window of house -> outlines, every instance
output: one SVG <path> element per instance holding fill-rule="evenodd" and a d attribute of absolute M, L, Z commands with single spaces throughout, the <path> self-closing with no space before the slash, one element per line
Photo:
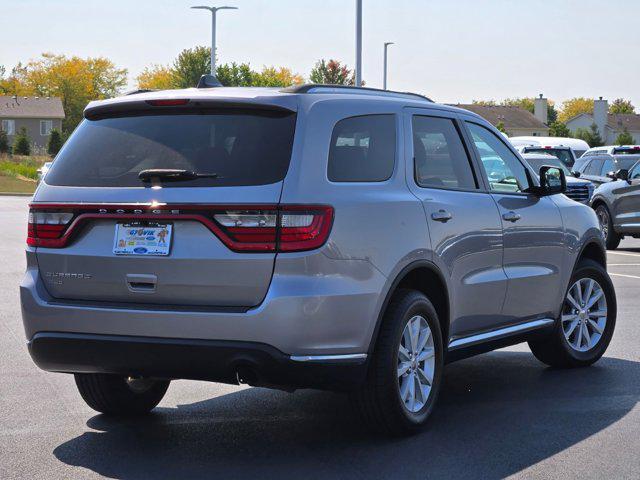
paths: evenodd
<path fill-rule="evenodd" d="M 10 120 L 6 119 L 8 120 L 2 120 L 0 126 L 3 131 L 7 133 L 7 135 L 15 135 L 15 120 Z"/>
<path fill-rule="evenodd" d="M 335 182 L 378 182 L 388 180 L 391 176 L 395 165 L 396 137 L 395 116 L 390 114 L 374 114 L 347 118 L 340 121 L 335 125 L 332 135 L 329 153 L 328 170 L 328 180 Z"/>
<path fill-rule="evenodd" d="M 455 124 L 451 119 L 423 116 L 414 116 L 412 121 L 413 131 L 415 180 L 419 186 L 430 188 L 449 188 L 476 189 L 477 185 L 469 159 Z"/>
<path fill-rule="evenodd" d="M 53 127 L 53 121 L 51 120 L 41 120 L 40 123 L 40 134 L 43 136 L 49 136 Z"/>

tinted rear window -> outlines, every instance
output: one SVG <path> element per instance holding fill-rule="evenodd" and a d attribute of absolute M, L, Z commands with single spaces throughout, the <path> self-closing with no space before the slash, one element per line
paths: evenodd
<path fill-rule="evenodd" d="M 396 142 L 395 117 L 390 114 L 377 114 L 352 117 L 339 121 L 334 128 L 332 135 L 328 163 L 328 177 L 331 182 L 379 182 L 389 179 L 394 170 Z"/>
<path fill-rule="evenodd" d="M 158 114 L 84 120 L 76 130 L 60 153 L 46 177 L 46 183 L 53 185 L 99 187 L 133 187 L 145 185 L 138 178 L 139 171 L 149 169 L 183 169 L 200 173 L 216 173 L 218 178 L 203 178 L 162 182 L 164 187 L 186 187 L 260 185 L 273 183 L 283 180 L 290 162 L 295 126 L 295 113 L 244 111 L 200 111 L 175 114 Z"/>
<path fill-rule="evenodd" d="M 574 163 L 574 159 L 570 149 L 541 148 L 531 147 L 527 147 L 524 151 L 526 153 L 537 153 L 553 155 L 554 156 L 564 163 L 565 166 L 571 167 Z"/>

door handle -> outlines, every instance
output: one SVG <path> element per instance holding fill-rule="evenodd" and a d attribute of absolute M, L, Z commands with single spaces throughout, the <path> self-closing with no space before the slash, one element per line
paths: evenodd
<path fill-rule="evenodd" d="M 521 219 L 521 215 L 515 212 L 511 211 L 506 213 L 505 212 L 502 216 L 502 217 L 505 221 L 514 222 L 515 222 Z"/>
<path fill-rule="evenodd" d="M 431 218 L 435 221 L 445 223 L 452 219 L 452 214 L 444 210 L 440 210 L 431 214 Z"/>

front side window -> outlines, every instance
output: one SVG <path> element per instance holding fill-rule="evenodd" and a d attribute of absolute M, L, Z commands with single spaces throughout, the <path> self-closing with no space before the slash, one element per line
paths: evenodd
<path fill-rule="evenodd" d="M 636 164 L 632 169 L 629 175 L 629 179 L 632 180 L 636 180 L 640 179 L 640 163 L 636 163 Z"/>
<path fill-rule="evenodd" d="M 41 120 L 40 123 L 40 132 L 41 136 L 46 136 L 50 135 L 50 133 L 53 127 L 53 121 L 51 120 Z"/>
<path fill-rule="evenodd" d="M 414 116 L 412 122 L 413 129 L 414 163 L 416 183 L 421 187 L 446 188 L 477 189 L 477 184 L 469 160 L 468 156 L 455 124 L 451 119 L 423 116 Z"/>
<path fill-rule="evenodd" d="M 329 153 L 327 178 L 333 182 L 381 182 L 390 178 L 394 170 L 396 146 L 396 137 L 395 116 L 391 114 L 375 114 L 347 118 L 338 122 L 333 129 Z"/>
<path fill-rule="evenodd" d="M 492 191 L 510 193 L 524 192 L 528 187 L 528 180 L 525 168 L 513 152 L 492 132 L 486 128 L 474 123 L 466 122 L 481 160 Z"/>
<path fill-rule="evenodd" d="M 2 130 L 8 135 L 15 135 L 15 120 L 2 120 L 0 125 Z"/>
<path fill-rule="evenodd" d="M 613 171 L 615 168 L 615 162 L 611 159 L 606 159 L 603 163 L 600 174 L 602 176 L 606 176 L 607 173 Z"/>

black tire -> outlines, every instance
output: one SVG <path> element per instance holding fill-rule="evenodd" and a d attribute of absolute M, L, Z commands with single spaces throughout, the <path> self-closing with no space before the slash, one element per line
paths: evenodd
<path fill-rule="evenodd" d="M 561 319 L 556 322 L 553 333 L 546 338 L 529 342 L 530 349 L 536 358 L 547 365 L 558 368 L 571 368 L 588 366 L 599 360 L 605 352 L 611 340 L 615 328 L 617 309 L 615 291 L 609 276 L 604 268 L 598 263 L 591 260 L 582 260 L 577 266 L 569 283 L 568 289 L 581 278 L 590 278 L 597 281 L 602 288 L 607 304 L 607 316 L 605 328 L 599 341 L 590 350 L 580 351 L 573 348 L 565 337 Z"/>
<path fill-rule="evenodd" d="M 621 240 L 622 236 L 615 232 L 612 220 L 611 215 L 606 205 L 600 203 L 596 208 L 596 213 L 601 226 L 603 228 L 603 232 L 605 232 L 605 226 L 606 224 L 605 242 L 607 250 L 614 250 L 618 247 Z"/>
<path fill-rule="evenodd" d="M 133 416 L 145 414 L 149 412 L 158 405 L 167 391 L 170 381 L 145 379 L 137 380 L 138 383 L 128 382 L 126 377 L 116 375 L 91 373 L 93 374 L 75 374 L 75 381 L 78 389 L 84 401 L 93 409 L 104 414 L 118 416 Z"/>
<path fill-rule="evenodd" d="M 413 290 L 399 290 L 394 295 L 384 315 L 373 355 L 370 362 L 366 384 L 351 396 L 354 406 L 366 425 L 376 431 L 396 435 L 405 435 L 413 433 L 421 429 L 432 412 L 439 393 L 444 363 L 442 336 L 438 316 L 432 304 L 424 294 Z M 431 390 L 423 407 L 414 414 L 408 410 L 400 396 L 397 371 L 398 352 L 403 331 L 409 320 L 417 314 L 425 319 L 433 335 L 435 365 Z"/>

